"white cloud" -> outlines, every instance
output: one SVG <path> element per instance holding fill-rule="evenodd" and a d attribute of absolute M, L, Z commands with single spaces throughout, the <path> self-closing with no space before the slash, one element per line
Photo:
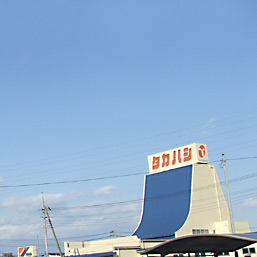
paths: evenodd
<path fill-rule="evenodd" d="M 13 224 L 9 224 L 0 226 L 0 231 L 1 235 L 4 235 L 4 238 L 7 239 L 19 238 L 23 238 L 25 233 L 27 238 L 34 237 L 35 237 L 36 234 L 35 231 L 42 231 L 42 229 L 43 225 L 39 222 L 34 222 L 30 224 L 28 221 L 27 223 L 23 224 L 19 224 L 17 225 Z"/>
<path fill-rule="evenodd" d="M 245 200 L 243 204 L 244 207 L 252 208 L 253 207 L 257 207 L 257 199 L 252 198 L 248 198 L 250 199 Z"/>
<path fill-rule="evenodd" d="M 81 206 L 85 206 L 85 208 L 69 208 L 55 212 L 54 207 L 59 206 L 63 207 L 67 206 L 67 201 L 70 202 L 74 199 L 81 199 L 81 195 L 73 193 L 75 194 L 44 194 L 45 205 L 52 207 L 53 211 L 50 213 L 56 234 L 63 240 L 67 240 L 72 237 L 101 233 L 105 234 L 114 229 L 114 223 L 115 225 L 115 229 L 122 231 L 130 231 L 136 227 L 140 219 L 141 202 L 136 202 L 120 204 L 115 204 L 101 200 L 88 202 L 86 198 Z M 36 243 L 37 234 L 43 235 L 44 231 L 44 227 L 41 208 L 42 202 L 42 194 L 23 198 L 12 197 L 1 202 L 0 207 L 5 207 L 6 211 L 11 215 L 0 217 L 0 232 L 6 240 L 16 238 L 20 238 L 18 247 L 30 244 L 31 245 Z M 96 190 L 96 193 L 101 194 L 107 194 L 111 193 L 114 187 L 112 186 L 105 186 Z M 30 240 L 29 242 L 23 241 L 24 235 Z M 40 243 L 43 244 L 43 236 L 39 236 Z M 49 238 L 52 238 L 52 234 L 49 227 Z M 76 206 L 73 202 L 69 205 Z"/>
<path fill-rule="evenodd" d="M 93 193 L 98 196 L 103 195 L 110 195 L 112 192 L 114 188 L 113 186 L 107 185 L 109 186 L 105 186 L 98 189 Z"/>
<path fill-rule="evenodd" d="M 15 197 L 7 198 L 1 202 L 0 203 L 0 207 L 10 209 L 18 212 L 22 211 L 23 212 L 27 212 L 33 210 L 37 210 L 41 209 L 42 205 L 42 196 L 41 194 L 39 195 L 32 196 L 21 198 Z M 67 202 L 72 201 L 81 197 L 80 195 L 76 194 L 72 194 L 66 195 L 60 193 L 56 194 L 43 194 L 45 205 L 51 207 L 55 207 L 59 205 L 66 205 Z"/>

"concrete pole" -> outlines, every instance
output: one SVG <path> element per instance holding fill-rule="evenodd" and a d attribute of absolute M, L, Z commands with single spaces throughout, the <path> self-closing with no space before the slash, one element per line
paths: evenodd
<path fill-rule="evenodd" d="M 48 244 L 47 232 L 46 219 L 46 208 L 44 203 L 43 192 L 42 194 L 42 205 L 43 217 L 44 221 L 45 237 L 45 253 L 46 257 L 49 257 Z"/>
<path fill-rule="evenodd" d="M 233 214 L 232 204 L 230 194 L 229 184 L 228 179 L 226 165 L 226 161 L 225 156 L 226 155 L 222 154 L 222 162 L 225 176 L 225 180 L 227 192 L 228 205 L 229 209 L 230 221 L 231 231 L 233 235 L 235 232 L 235 228 Z"/>
<path fill-rule="evenodd" d="M 63 256 L 59 243 L 53 227 L 49 214 L 47 209 L 45 210 L 48 218 L 48 220 L 52 230 L 56 243 L 61 257 L 63 257 Z"/>

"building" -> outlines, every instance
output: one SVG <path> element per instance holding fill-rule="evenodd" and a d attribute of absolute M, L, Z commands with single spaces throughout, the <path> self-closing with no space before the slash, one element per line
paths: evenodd
<path fill-rule="evenodd" d="M 221 185 L 214 166 L 209 164 L 208 153 L 207 148 L 205 144 L 194 143 L 189 145 L 155 154 L 148 157 L 149 173 L 145 178 L 144 198 L 141 219 L 138 226 L 135 231 L 131 236 L 123 238 L 116 238 L 94 241 L 68 242 L 64 242 L 65 256 L 86 255 L 89 257 L 106 256 L 133 257 L 140 256 L 140 252 L 165 242 L 185 236 L 196 235 L 231 235 L 233 227 L 235 229 L 235 233 L 249 236 L 249 226 L 247 221 L 236 221 L 232 220 Z M 237 251 L 240 255 L 248 257 L 255 254 L 255 244 Z"/>
<path fill-rule="evenodd" d="M 144 202 L 142 217 L 138 227 L 134 234 L 143 239 L 148 238 L 171 238 L 193 234 L 219 234 L 232 232 L 231 224 L 234 222 L 236 233 L 244 233 L 249 232 L 249 227 L 248 222 L 244 221 L 231 221 L 228 207 L 214 166 L 209 164 L 208 154 L 206 145 L 197 143 L 152 155 L 148 157 L 150 175 L 146 175 L 145 185 Z"/>

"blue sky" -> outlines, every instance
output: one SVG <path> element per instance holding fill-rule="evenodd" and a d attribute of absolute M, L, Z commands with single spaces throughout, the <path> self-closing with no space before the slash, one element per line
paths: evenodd
<path fill-rule="evenodd" d="M 226 154 L 235 219 L 248 220 L 253 231 L 257 229 L 256 215 L 257 211 L 256 177 L 255 171 L 257 151 L 257 100 L 257 50 L 256 17 L 257 1 L 112 1 L 48 1 L 4 1 L 0 0 L 0 104 L 1 125 L 0 202 L 0 252 L 15 252 L 18 246 L 35 245 L 38 235 L 40 243 L 40 252 L 44 252 L 43 222 L 41 210 L 41 192 L 45 193 L 45 203 L 52 208 L 53 223 L 62 246 L 64 241 L 87 240 L 109 236 L 110 230 L 119 230 L 122 235 L 130 235 L 136 227 L 140 217 L 144 178 L 148 171 L 147 156 L 159 152 L 195 142 L 207 143 L 210 160 L 216 167 L 220 180 L 224 181 L 223 171 L 220 167 L 221 153 Z M 50 232 L 51 249 L 57 251 Z"/>

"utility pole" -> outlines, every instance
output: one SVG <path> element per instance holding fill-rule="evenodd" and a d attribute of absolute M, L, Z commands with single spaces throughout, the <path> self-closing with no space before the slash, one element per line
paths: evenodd
<path fill-rule="evenodd" d="M 55 239 L 59 252 L 61 257 L 63 257 L 63 256 L 59 243 L 54 230 L 50 217 L 47 208 L 46 210 L 45 208 L 48 219 L 50 225 Z"/>
<path fill-rule="evenodd" d="M 222 154 L 222 164 L 224 171 L 225 176 L 225 180 L 227 192 L 228 205 L 229 209 L 230 221 L 232 235 L 233 234 L 235 233 L 235 227 L 234 223 L 233 212 L 231 200 L 230 193 L 228 178 L 227 174 L 226 161 L 225 156 L 226 155 Z"/>
<path fill-rule="evenodd" d="M 37 235 L 37 257 L 40 257 L 39 246 L 39 240 Z"/>
<path fill-rule="evenodd" d="M 46 223 L 46 210 L 44 202 L 43 193 L 42 194 L 42 206 L 43 216 L 44 222 L 45 238 L 45 253 L 46 257 L 49 257 L 48 246 L 47 230 Z"/>

